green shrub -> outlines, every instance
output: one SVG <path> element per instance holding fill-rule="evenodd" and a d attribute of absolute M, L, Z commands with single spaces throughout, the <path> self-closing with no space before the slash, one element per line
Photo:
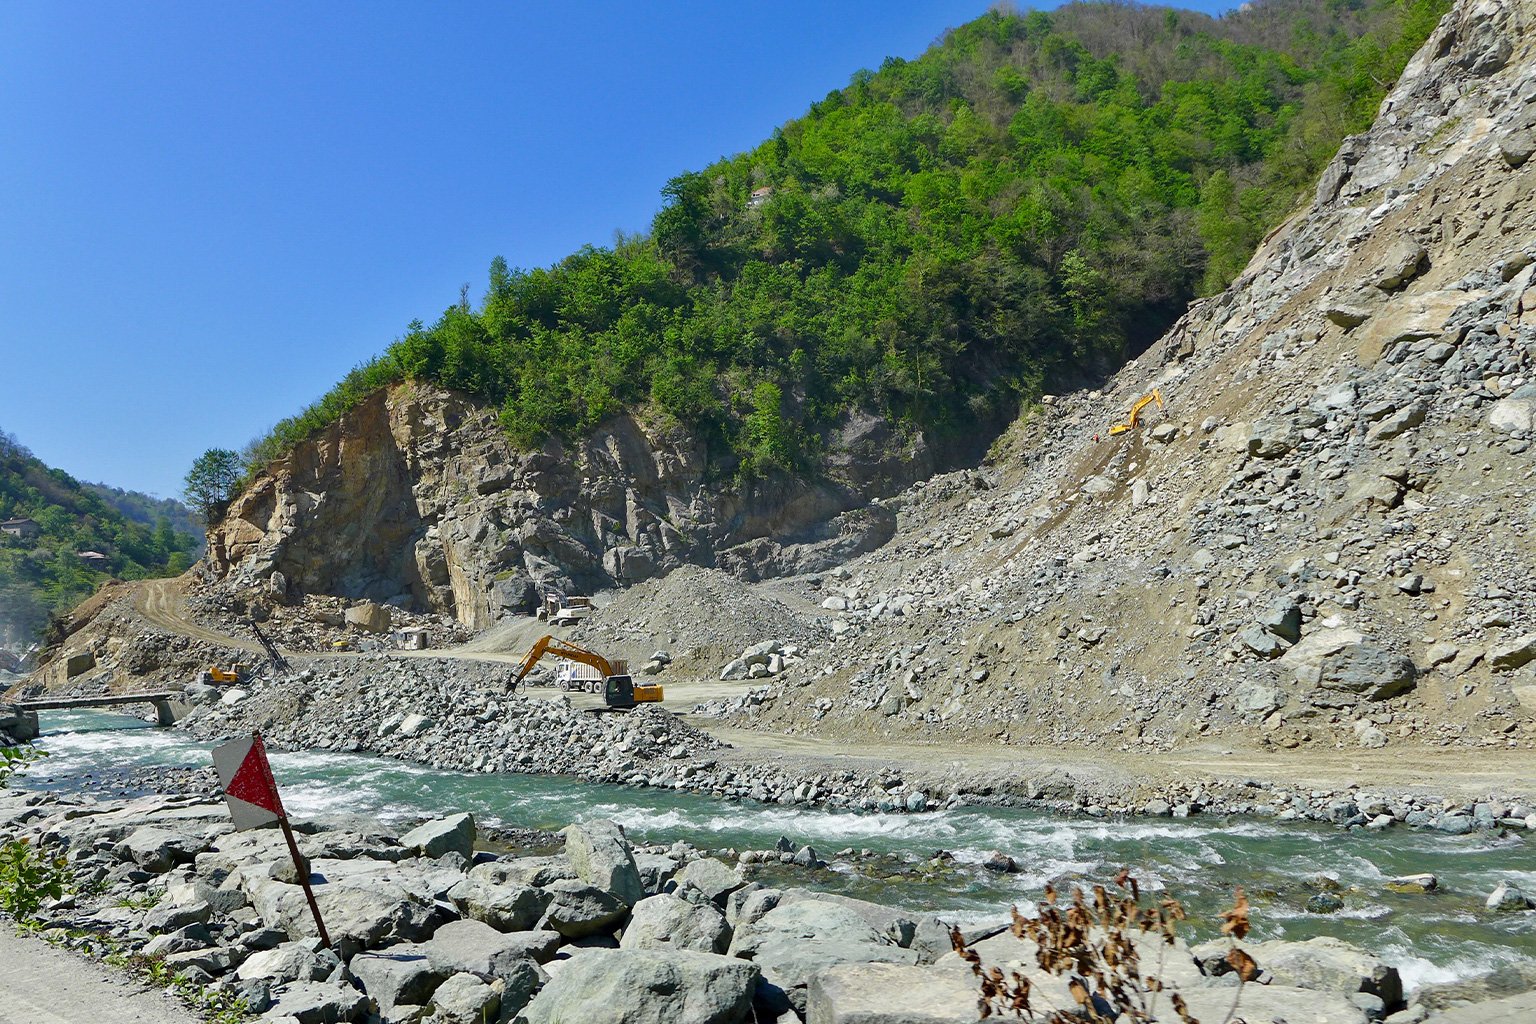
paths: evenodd
<path fill-rule="evenodd" d="M 52 857 L 37 850 L 25 837 L 0 844 L 0 909 L 19 924 L 30 922 L 45 902 L 62 898 L 69 878 L 66 862 L 60 857 Z"/>

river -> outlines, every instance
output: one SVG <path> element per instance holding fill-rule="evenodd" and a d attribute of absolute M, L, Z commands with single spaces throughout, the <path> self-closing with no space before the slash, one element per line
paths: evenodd
<path fill-rule="evenodd" d="M 1236 886 L 1243 886 L 1254 903 L 1255 939 L 1335 936 L 1375 952 L 1400 968 L 1409 986 L 1467 976 L 1500 964 L 1536 958 L 1536 913 L 1496 914 L 1483 908 L 1485 896 L 1504 878 L 1536 893 L 1536 856 L 1525 836 L 1451 835 L 1405 829 L 1347 833 L 1329 826 L 1248 818 L 1120 819 L 1068 818 L 1022 809 L 964 808 L 917 815 L 886 815 L 725 802 L 669 790 L 602 786 L 559 777 L 453 773 L 364 755 L 273 751 L 272 763 L 292 817 L 353 811 L 393 824 L 465 809 L 484 824 L 551 829 L 593 817 L 613 818 L 642 843 L 686 841 L 707 849 L 768 849 L 781 836 L 812 845 L 834 867 L 814 874 L 813 886 L 921 911 L 942 911 L 968 920 L 992 916 L 1014 903 L 1027 911 L 1047 880 L 1081 875 L 1100 881 L 1128 864 L 1147 889 L 1177 896 L 1206 935 Z M 209 746 L 178 730 L 152 728 L 137 719 L 96 712 L 47 713 L 41 744 L 51 755 L 16 783 L 25 788 L 78 791 L 103 774 L 164 767 L 209 765 Z M 1323 876 L 1336 881 L 1346 909 L 1332 914 L 1309 914 L 1305 905 Z M 1442 889 L 1422 896 L 1391 893 L 1383 885 L 1394 875 L 1436 873 Z M 1021 872 L 1002 876 L 980 866 L 992 849 L 1013 856 Z M 864 861 L 838 858 L 837 851 L 852 847 L 888 856 Z M 927 863 L 940 849 L 953 855 L 954 862 L 935 870 Z M 798 871 L 784 884 L 806 884 Z"/>

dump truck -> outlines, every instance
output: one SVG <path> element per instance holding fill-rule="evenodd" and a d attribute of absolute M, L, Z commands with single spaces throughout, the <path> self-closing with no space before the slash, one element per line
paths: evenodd
<path fill-rule="evenodd" d="M 642 703 L 659 703 L 664 699 L 663 686 L 655 684 L 635 684 L 629 673 L 627 664 L 624 660 L 610 659 L 571 642 L 559 640 L 551 635 L 546 635 L 536 642 L 529 650 L 514 676 L 512 685 L 514 690 L 545 655 L 553 655 L 593 668 L 601 675 L 600 692 L 604 700 L 604 708 L 595 710 L 627 711 Z"/>

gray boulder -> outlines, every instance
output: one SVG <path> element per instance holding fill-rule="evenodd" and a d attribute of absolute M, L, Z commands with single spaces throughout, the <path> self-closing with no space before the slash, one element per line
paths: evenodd
<path fill-rule="evenodd" d="M 1498 401 L 1491 407 L 1487 419 L 1488 425 L 1495 430 L 1504 433 L 1530 430 L 1536 422 L 1536 394 L 1518 395 L 1528 389 L 1522 388 L 1515 394 Z"/>
<path fill-rule="evenodd" d="M 1382 260 L 1372 272 L 1372 284 L 1385 291 L 1394 291 L 1415 278 L 1421 273 L 1427 261 L 1427 253 L 1424 247 L 1412 239 L 1405 237 L 1397 240 L 1388 247 Z"/>
<path fill-rule="evenodd" d="M 346 959 L 362 949 L 378 948 L 395 942 L 421 940 L 428 934 L 434 913 L 432 905 L 418 898 L 400 898 L 385 892 L 329 884 L 315 886 L 315 897 L 328 931 L 340 955 Z M 315 936 L 317 930 L 302 889 L 298 886 L 261 878 L 243 880 L 246 890 L 261 922 L 295 937 Z"/>
<path fill-rule="evenodd" d="M 620 943 L 624 949 L 681 949 L 711 953 L 724 953 L 729 944 L 731 931 L 722 912 L 712 905 L 698 904 L 670 895 L 659 895 L 642 900 L 634 906 Z"/>
<path fill-rule="evenodd" d="M 1270 976 L 1275 984 L 1349 996 L 1358 993 L 1367 993 L 1380 998 L 1389 1012 L 1402 1007 L 1404 994 L 1402 980 L 1397 969 L 1386 964 L 1379 958 L 1340 940 L 1329 937 L 1318 937 L 1303 941 L 1273 941 L 1257 943 L 1243 943 L 1243 947 Z M 1193 951 L 1197 959 L 1205 955 L 1225 955 L 1227 945 L 1221 940 L 1196 947 Z"/>
<path fill-rule="evenodd" d="M 851 911 L 885 939 L 899 946 L 906 947 L 911 945 L 917 929 L 917 921 L 905 911 L 835 893 L 814 892 L 806 889 L 795 888 L 784 891 L 778 905 L 785 906 L 808 901 L 833 904 Z"/>
<path fill-rule="evenodd" d="M 157 826 L 143 826 L 135 830 L 117 845 L 114 852 L 121 860 L 129 860 L 145 870 L 157 873 L 169 871 L 176 864 L 191 864 L 197 855 L 209 847 L 209 842 L 202 837 Z"/>
<path fill-rule="evenodd" d="M 362 1021 L 366 1018 L 367 997 L 353 988 L 338 983 L 313 981 L 291 983 L 277 995 L 273 1005 L 265 1015 L 271 1019 L 291 1018 L 302 1024 L 339 1024 Z"/>
<path fill-rule="evenodd" d="M 1237 639 L 1248 650 L 1266 660 L 1276 658 L 1283 654 L 1288 646 L 1279 637 L 1258 623 L 1252 623 L 1239 632 Z"/>
<path fill-rule="evenodd" d="M 499 932 L 479 921 L 457 921 L 444 924 L 418 949 L 425 954 L 430 968 L 441 975 L 467 973 L 488 981 L 498 978 L 521 979 L 531 971 L 536 975 L 528 944 L 517 937 Z"/>
<path fill-rule="evenodd" d="M 534 928 L 545 912 L 550 900 L 549 894 L 528 885 L 499 884 L 493 880 L 497 872 L 481 872 L 481 868 L 497 868 L 496 863 L 473 868 L 469 876 L 449 890 L 448 895 L 470 919 L 484 922 L 501 931 L 516 932 Z"/>
<path fill-rule="evenodd" d="M 283 943 L 272 949 L 254 953 L 245 960 L 235 974 L 242 980 L 266 979 L 273 982 L 320 981 L 329 978 L 340 964 L 340 958 L 331 950 L 320 946 L 317 938 Z"/>
<path fill-rule="evenodd" d="M 1302 618 L 1301 609 L 1295 601 L 1285 596 L 1271 603 L 1257 618 L 1258 623 L 1266 630 L 1292 644 L 1299 642 Z"/>
<path fill-rule="evenodd" d="M 554 1024 L 580 1021 L 584 1024 L 743 1024 L 750 1019 L 753 992 L 761 974 L 757 965 L 708 953 L 624 949 L 588 951 L 568 962 L 515 1019 L 516 1024 Z"/>
<path fill-rule="evenodd" d="M 1310 1024 L 1366 1024 L 1370 1019 L 1365 1011 L 1353 1004 L 1348 997 L 1338 993 L 1315 991 L 1277 984 L 1267 985 L 1249 985 L 1243 987 L 1238 1013 L 1242 1019 L 1255 1024 L 1274 1021 L 1303 1022 Z M 1224 987 L 1197 987 L 1181 989 L 1189 1016 L 1200 1021 L 1221 1021 L 1227 1018 L 1233 999 L 1232 989 Z"/>
<path fill-rule="evenodd" d="M 1504 879 L 1490 894 L 1485 903 L 1487 909 L 1502 912 L 1513 912 L 1529 910 L 1536 907 L 1536 902 L 1515 883 Z"/>
<path fill-rule="evenodd" d="M 421 856 L 434 859 L 450 852 L 457 852 L 468 861 L 473 860 L 473 847 L 476 837 L 476 829 L 473 817 L 467 813 L 462 813 L 427 822 L 401 837 L 400 842 L 403 847 L 416 851 Z"/>
<path fill-rule="evenodd" d="M 808 986 L 806 1004 L 806 1024 L 953 1024 L 976 1019 L 979 982 L 967 971 L 886 964 L 833 965 L 815 975 Z"/>
<path fill-rule="evenodd" d="M 1536 659 L 1536 634 L 1530 634 L 1494 647 L 1488 652 L 1488 663 L 1494 670 L 1505 671 L 1518 669 Z"/>
<path fill-rule="evenodd" d="M 752 924 L 739 926 L 730 946 L 731 955 L 754 961 L 761 966 L 764 980 L 757 997 L 761 1008 L 778 1015 L 792 1008 L 803 1015 L 806 1008 L 806 988 L 814 974 L 831 965 L 851 963 L 890 963 L 914 966 L 918 960 L 917 952 L 897 946 L 852 909 L 829 902 L 807 900 L 780 905 Z"/>
<path fill-rule="evenodd" d="M 567 826 L 563 831 L 566 842 L 566 855 L 580 880 L 611 893 L 627 906 L 632 906 L 644 898 L 645 892 L 630 846 L 621 829 L 615 822 L 604 819 Z"/>
<path fill-rule="evenodd" d="M 1246 682 L 1239 685 L 1234 694 L 1234 704 L 1239 712 L 1252 715 L 1265 715 L 1283 705 L 1285 699 L 1277 686 L 1255 682 Z"/>
<path fill-rule="evenodd" d="M 609 891 L 578 881 L 558 881 L 545 890 L 550 897 L 544 920 L 544 926 L 572 939 L 593 935 L 599 932 L 610 930 L 625 917 L 630 908 Z"/>
<path fill-rule="evenodd" d="M 752 883 L 728 897 L 726 912 L 727 921 L 734 928 L 757 921 L 777 906 L 783 894 L 782 890 L 764 887 L 757 883 Z"/>
<path fill-rule="evenodd" d="M 1417 669 L 1409 658 L 1367 642 L 1352 643 L 1323 657 L 1319 666 L 1318 685 L 1327 690 L 1360 696 L 1373 701 L 1387 700 L 1413 689 L 1417 681 Z M 1313 698 L 1318 703 L 1326 702 Z"/>
<path fill-rule="evenodd" d="M 1413 689 L 1417 679 L 1417 670 L 1413 662 L 1405 656 L 1391 652 L 1372 644 L 1360 644 L 1345 650 L 1325 660 L 1322 667 L 1321 686 L 1361 694 L 1373 701 L 1386 700 Z"/>
<path fill-rule="evenodd" d="M 711 858 L 703 858 L 689 863 L 674 875 L 667 889 L 688 900 L 701 899 L 723 909 L 730 894 L 746 885 L 746 879 L 721 861 Z"/>
<path fill-rule="evenodd" d="M 1422 402 L 1414 402 L 1398 410 L 1371 428 L 1367 435 L 1367 440 L 1390 440 L 1422 424 L 1425 420 L 1427 413 L 1427 405 Z"/>
<path fill-rule="evenodd" d="M 633 855 L 641 878 L 644 890 L 647 895 L 653 895 L 662 891 L 664 886 L 678 870 L 680 863 L 678 859 L 662 854 L 650 854 L 641 853 Z"/>
<path fill-rule="evenodd" d="M 1251 455 L 1263 458 L 1274 458 L 1285 454 L 1294 449 L 1300 440 L 1294 425 L 1289 419 L 1267 418 L 1253 422 L 1247 444 L 1247 451 Z"/>
<path fill-rule="evenodd" d="M 473 974 L 462 973 L 451 976 L 431 995 L 432 1021 L 441 1021 L 445 1024 L 481 1024 L 499 1017 L 501 1009 L 500 992 Z"/>
<path fill-rule="evenodd" d="M 207 924 L 212 917 L 213 908 L 207 901 L 198 901 L 182 904 L 166 901 L 152 909 L 146 914 L 143 923 L 146 930 L 157 934 L 176 930 L 193 923 Z"/>
<path fill-rule="evenodd" d="M 445 977 L 445 973 L 431 967 L 423 945 L 403 944 L 381 952 L 357 954 L 350 962 L 347 968 L 363 987 L 367 995 L 377 1002 L 381 1014 L 388 1016 L 391 1009 L 398 1005 L 420 1006 L 426 1004 L 433 992 Z"/>

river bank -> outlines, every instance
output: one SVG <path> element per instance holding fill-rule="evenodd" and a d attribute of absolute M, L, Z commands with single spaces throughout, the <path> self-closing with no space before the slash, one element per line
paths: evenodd
<path fill-rule="evenodd" d="M 951 949 L 945 925 L 958 923 L 988 964 L 1030 960 L 998 914 L 925 913 L 818 889 L 836 870 L 809 847 L 739 852 L 731 864 L 683 842 L 645 845 L 609 819 L 591 818 L 562 830 L 563 848 L 532 855 L 488 851 L 471 814 L 437 818 L 409 831 L 380 825 L 377 815 L 305 815 L 300 842 L 335 949 L 321 950 L 281 840 L 273 830 L 233 833 L 221 803 L 189 795 L 111 798 L 34 791 L 0 794 L 0 832 L 66 857 L 78 893 L 41 910 L 41 930 L 80 951 L 147 966 L 201 1000 L 245 1007 L 275 1020 L 483 1021 L 652 1021 L 742 1024 L 748 1020 L 833 1022 L 878 1009 L 881 1021 L 974 1021 L 977 983 Z M 1509 955 L 1492 980 L 1404 985 L 1404 965 L 1326 937 L 1291 942 L 1261 925 L 1253 945 L 1269 984 L 1242 996 L 1249 1020 L 1289 1007 L 1289 1020 L 1368 1021 L 1397 1011 L 1414 1021 L 1458 1001 L 1536 985 L 1536 969 Z M 1231 1002 L 1233 978 L 1203 974 L 1195 959 L 1211 950 L 1179 944 L 1165 968 L 1194 1006 Z M 1075 884 L 1106 883 L 1110 870 L 1103 861 L 1077 873 Z M 1209 920 L 1187 934 L 1196 942 L 1211 932 Z M 1041 975 L 1042 992 L 1063 982 Z"/>
<path fill-rule="evenodd" d="M 313 750 L 272 754 L 289 808 L 301 822 L 345 811 L 399 831 L 448 807 L 473 813 L 490 850 L 546 853 L 563 826 L 599 819 L 616 820 L 641 845 L 716 857 L 774 886 L 805 887 L 959 921 L 984 921 L 1011 905 L 1030 907 L 1048 882 L 1062 889 L 1106 878 L 1129 864 L 1148 890 L 1180 897 L 1205 935 L 1237 885 L 1249 892 L 1263 936 L 1279 940 L 1338 939 L 1372 949 L 1398 966 L 1408 987 L 1452 981 L 1493 966 L 1536 957 L 1536 914 L 1493 913 L 1484 902 L 1504 879 L 1536 890 L 1524 833 L 1477 831 L 1454 837 L 1429 829 L 1350 830 L 1336 825 L 1205 813 L 1183 818 L 1110 815 L 1101 818 L 1031 809 L 965 806 L 908 815 L 811 806 L 722 801 L 677 789 L 594 784 L 568 777 L 438 770 L 388 758 Z M 46 722 L 41 745 L 52 754 L 20 782 L 40 793 L 112 798 L 179 793 L 206 799 L 217 793 L 205 744 L 179 729 L 124 728 L 121 716 L 75 712 Z M 1433 892 L 1393 891 L 1393 878 L 1428 873 L 1438 876 Z M 779 863 L 804 850 L 814 869 Z"/>
<path fill-rule="evenodd" d="M 1195 754 L 1152 754 L 1130 757 L 1019 747 L 976 748 L 957 757 L 949 750 L 849 746 L 845 756 L 836 745 L 710 729 L 708 719 L 693 724 L 659 708 L 644 707 L 629 715 L 591 715 L 552 691 L 509 692 L 506 666 L 453 659 L 364 657 L 317 662 L 291 681 L 260 681 L 232 692 L 193 687 L 194 707 L 182 725 L 206 739 L 260 728 L 276 744 L 294 749 L 373 753 L 447 770 L 495 773 L 554 773 L 600 783 L 666 788 L 764 804 L 888 812 L 921 812 L 935 807 L 1016 806 L 1107 816 L 1186 817 L 1202 813 L 1323 822 L 1377 830 L 1404 825 L 1455 834 L 1536 829 L 1536 772 L 1519 771 L 1520 751 L 1499 751 L 1498 772 L 1467 770 L 1467 754 L 1462 751 L 1302 757 L 1290 763 L 1210 748 Z M 1375 785 L 1373 763 L 1396 766 Z"/>

